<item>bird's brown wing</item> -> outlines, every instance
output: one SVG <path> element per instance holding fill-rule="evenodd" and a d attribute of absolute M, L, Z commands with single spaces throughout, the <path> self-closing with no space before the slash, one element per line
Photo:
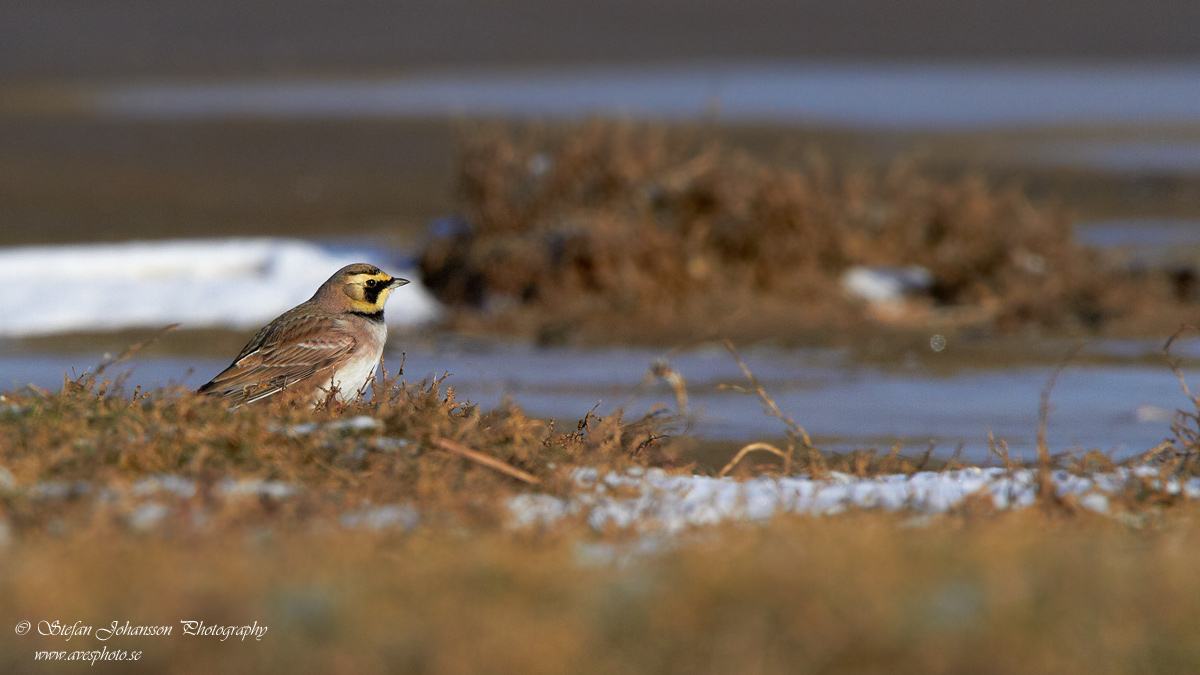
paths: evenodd
<path fill-rule="evenodd" d="M 333 316 L 305 314 L 292 316 L 285 315 L 262 330 L 247 345 L 231 365 L 198 390 L 198 392 L 221 396 L 238 404 L 251 403 L 289 390 L 299 395 L 314 394 L 319 386 L 330 379 L 337 368 L 353 351 L 357 343 L 345 321 Z"/>

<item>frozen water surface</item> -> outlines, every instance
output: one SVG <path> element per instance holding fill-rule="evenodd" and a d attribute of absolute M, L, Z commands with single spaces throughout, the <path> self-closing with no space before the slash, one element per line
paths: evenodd
<path fill-rule="evenodd" d="M 932 441 L 944 457 L 962 443 L 967 460 L 987 460 L 987 430 L 1008 441 L 1015 457 L 1034 457 L 1039 396 L 1051 369 L 1029 366 L 998 371 L 965 369 L 946 377 L 918 368 L 897 372 L 855 363 L 838 351 L 753 349 L 742 355 L 777 403 L 826 448 L 884 447 L 903 442 L 910 453 L 923 452 Z M 450 341 L 433 346 L 395 344 L 386 358 L 393 367 L 400 362 L 399 349 L 406 350 L 405 378 L 411 382 L 446 372 L 459 397 L 488 409 L 509 397 L 532 414 L 572 425 L 594 406 L 601 416 L 623 407 L 629 415 L 640 415 L 659 405 L 674 411 L 677 403 L 669 386 L 646 376 L 652 364 L 665 355 L 688 382 L 689 414 L 678 425 L 704 437 L 739 441 L 783 436 L 783 425 L 763 412 L 756 398 L 719 387 L 726 383 L 745 383 L 740 370 L 724 350 L 675 353 L 630 349 L 548 349 L 504 344 L 460 350 Z M 1070 368 L 1061 374 L 1053 394 L 1048 438 L 1052 451 L 1101 450 L 1122 457 L 1148 450 L 1166 437 L 1174 410 L 1187 404 L 1174 377 L 1165 366 L 1129 364 Z M 0 388 L 13 388 L 30 382 L 49 389 L 60 385 L 63 373 L 82 373 L 100 360 L 100 355 L 28 355 L 0 353 Z M 174 382 L 196 387 L 228 364 L 228 358 L 136 357 L 129 386 L 155 387 Z M 1110 341 L 1096 345 L 1097 352 L 1137 354 L 1138 342 Z M 1179 353 L 1196 353 L 1196 343 L 1183 342 Z M 1156 341 L 1139 345 L 1144 351 L 1160 348 Z"/>
<path fill-rule="evenodd" d="M 86 108 L 103 114 L 136 118 L 187 119 L 242 117 L 311 118 L 422 117 L 443 115 L 578 118 L 601 113 L 668 119 L 711 117 L 732 121 L 771 121 L 873 128 L 969 128 L 1069 124 L 1176 123 L 1200 121 L 1200 69 L 1193 64 L 946 64 L 924 63 L 842 64 L 768 62 L 728 62 L 651 66 L 482 70 L 371 79 L 287 80 L 193 83 L 138 83 L 90 88 L 76 93 Z"/>

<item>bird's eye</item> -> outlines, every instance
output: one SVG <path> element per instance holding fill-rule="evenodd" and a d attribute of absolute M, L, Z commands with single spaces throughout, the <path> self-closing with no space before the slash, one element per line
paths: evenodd
<path fill-rule="evenodd" d="M 366 286 L 369 288 L 373 288 L 377 286 L 378 285 L 378 281 L 374 279 L 370 279 L 366 282 Z"/>

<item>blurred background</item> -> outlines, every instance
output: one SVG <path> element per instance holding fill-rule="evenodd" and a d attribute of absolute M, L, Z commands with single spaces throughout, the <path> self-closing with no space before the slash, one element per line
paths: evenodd
<path fill-rule="evenodd" d="M 0 13 L 0 388 L 52 387 L 168 322 L 183 328 L 134 359 L 131 384 L 198 386 L 227 363 L 254 329 L 305 298 L 335 269 L 365 259 L 423 283 L 431 269 L 430 250 L 487 220 L 477 169 L 505 148 L 536 176 L 563 164 L 562 146 L 536 140 L 598 117 L 655 125 L 700 147 L 715 144 L 811 178 L 817 165 L 887 174 L 897 161 L 920 163 L 922 180 L 953 182 L 965 174 L 1018 190 L 1025 207 L 1066 213 L 1068 244 L 1036 232 L 1031 241 L 1086 248 L 1065 257 L 1022 248 L 1015 264 L 1031 274 L 1065 259 L 1075 270 L 1107 265 L 1132 279 L 1161 274 L 1175 294 L 1150 320 L 1127 308 L 1154 294 L 1136 285 L 1120 301 L 1100 298 L 1079 323 L 1055 324 L 1053 307 L 1012 321 L 943 321 L 821 320 L 819 332 L 802 330 L 784 320 L 743 336 L 704 328 L 704 316 L 680 331 L 608 336 L 546 318 L 527 331 L 500 300 L 464 310 L 436 281 L 406 287 L 389 304 L 390 363 L 404 358 L 411 379 L 449 370 L 460 395 L 488 406 L 509 394 L 536 416 L 578 418 L 595 404 L 643 409 L 671 398 L 669 387 L 646 373 L 664 358 L 688 380 L 696 432 L 733 440 L 781 433 L 751 400 L 716 387 L 740 375 L 720 341 L 733 336 L 776 399 L 829 448 L 902 444 L 983 455 L 989 427 L 1020 452 L 1032 450 L 1039 392 L 1050 369 L 1082 338 L 1090 342 L 1057 386 L 1050 436 L 1055 447 L 1136 453 L 1158 442 L 1181 396 L 1159 352 L 1175 318 L 1188 319 L 1200 231 L 1200 6 L 1182 0 L 1135 5 L 1113 0 L 954 2 L 798 2 L 463 0 L 418 4 L 352 0 L 273 3 L 7 0 Z M 944 309 L 942 271 L 924 260 L 870 260 L 839 262 L 843 292 L 861 305 L 927 295 L 899 310 Z M 896 276 L 893 267 L 912 263 L 933 275 Z M 989 290 L 954 307 L 988 307 Z M 1016 228 L 995 217 L 993 236 Z M 781 316 L 808 302 L 782 300 Z M 658 148 L 636 134 L 629 147 Z M 850 199 L 848 182 L 829 193 Z"/>

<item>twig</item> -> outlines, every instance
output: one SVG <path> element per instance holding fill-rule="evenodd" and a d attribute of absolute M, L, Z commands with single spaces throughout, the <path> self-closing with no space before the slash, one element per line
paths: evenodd
<path fill-rule="evenodd" d="M 989 450 L 991 454 L 1001 459 L 1007 472 L 1011 475 L 1015 467 L 1015 465 L 1010 456 L 1007 445 L 1001 439 L 999 447 L 992 431 L 989 427 L 987 433 Z"/>
<path fill-rule="evenodd" d="M 586 413 L 584 418 L 578 423 L 577 431 L 581 436 L 583 431 L 589 428 L 589 421 L 594 415 L 596 409 L 601 405 L 602 401 L 598 401 L 588 413 Z M 597 416 L 598 419 L 601 419 Z"/>
<path fill-rule="evenodd" d="M 747 455 L 751 452 L 758 451 L 763 451 L 772 453 L 782 458 L 786 462 L 790 462 L 791 455 L 770 444 L 762 442 L 755 442 L 747 445 L 740 449 L 733 459 L 718 473 L 718 477 L 722 477 L 726 475 Z"/>
<path fill-rule="evenodd" d="M 681 373 L 675 369 L 664 359 L 659 359 L 654 362 L 647 374 L 648 379 L 661 379 L 669 385 L 675 395 L 678 415 L 688 415 L 688 398 L 686 388 L 686 382 Z"/>
<path fill-rule="evenodd" d="M 808 433 L 790 417 L 782 413 L 774 401 L 767 393 L 757 378 L 749 369 L 741 359 L 732 342 L 726 341 L 726 347 L 737 364 L 751 383 L 766 412 L 782 421 L 792 433 L 800 436 L 805 446 L 809 448 L 814 447 Z"/>
<path fill-rule="evenodd" d="M 1184 324 L 1166 342 L 1163 349 L 1168 365 L 1179 381 L 1182 391 L 1192 404 L 1197 413 L 1191 413 L 1178 409 L 1172 424 L 1172 430 L 1180 447 L 1175 450 L 1177 455 L 1191 455 L 1196 447 L 1200 438 L 1200 398 L 1192 393 L 1180 366 L 1181 360 L 1174 357 L 1170 352 L 1171 344 L 1185 332 L 1195 330 L 1197 328 Z M 1196 431 L 1187 427 L 1189 419 L 1196 425 Z"/>
<path fill-rule="evenodd" d="M 444 438 L 436 438 L 433 443 L 440 448 L 474 462 L 505 474 L 516 479 L 532 485 L 540 484 L 540 479 L 528 473 L 490 456 L 448 439 Z"/>
<path fill-rule="evenodd" d="M 931 440 L 929 445 L 925 452 L 924 452 L 920 461 L 916 467 L 916 471 L 920 472 L 924 470 L 932 455 L 936 448 L 935 441 Z"/>
<path fill-rule="evenodd" d="M 97 367 L 96 371 L 92 375 L 93 379 L 101 374 L 108 368 L 126 361 L 142 350 L 158 341 L 162 336 L 180 327 L 180 323 L 175 323 L 163 327 L 154 332 L 150 337 L 143 341 L 135 344 L 129 347 L 117 357 L 103 360 Z"/>
<path fill-rule="evenodd" d="M 942 472 L 950 471 L 960 467 L 960 460 L 965 449 L 965 442 L 960 441 L 957 445 L 949 460 L 947 462 L 942 468 Z"/>
<path fill-rule="evenodd" d="M 1131 465 L 1135 465 L 1146 464 L 1163 452 L 1172 448 L 1174 444 L 1169 440 L 1164 440 L 1156 446 L 1132 458 L 1127 463 Z"/>
<path fill-rule="evenodd" d="M 1049 377 L 1046 384 L 1041 391 L 1038 416 L 1037 448 L 1039 464 L 1049 465 L 1051 459 L 1047 446 L 1046 438 L 1051 394 L 1059 376 L 1087 343 L 1080 342 L 1071 348 L 1063 357 Z"/>
<path fill-rule="evenodd" d="M 633 457 L 638 457 L 644 449 L 652 445 L 657 441 L 668 436 L 665 434 L 656 435 L 652 434 L 648 434 L 646 439 L 640 442 L 638 445 L 633 451 L 628 454 Z"/>
<path fill-rule="evenodd" d="M 898 464 L 897 459 L 902 448 L 902 444 L 897 441 L 889 452 L 880 462 L 880 472 L 892 472 L 897 465 Z"/>
<path fill-rule="evenodd" d="M 1051 394 L 1059 376 L 1087 343 L 1081 342 L 1071 348 L 1063 357 L 1049 377 L 1041 392 L 1039 403 L 1037 440 L 1038 465 L 1037 478 L 1037 493 L 1040 498 L 1046 500 L 1053 500 L 1057 503 L 1061 503 L 1055 493 L 1054 483 L 1051 474 L 1051 468 L 1054 461 L 1048 450 L 1046 437 Z"/>
<path fill-rule="evenodd" d="M 1183 392 L 1199 410 L 1200 408 L 1200 398 L 1193 395 L 1187 383 L 1179 364 L 1181 360 L 1176 358 L 1171 354 L 1170 349 L 1173 342 L 1177 339 L 1185 332 L 1189 330 L 1196 330 L 1192 327 L 1187 325 L 1183 325 L 1168 339 L 1163 348 L 1164 353 L 1171 369 L 1179 381 Z"/>

